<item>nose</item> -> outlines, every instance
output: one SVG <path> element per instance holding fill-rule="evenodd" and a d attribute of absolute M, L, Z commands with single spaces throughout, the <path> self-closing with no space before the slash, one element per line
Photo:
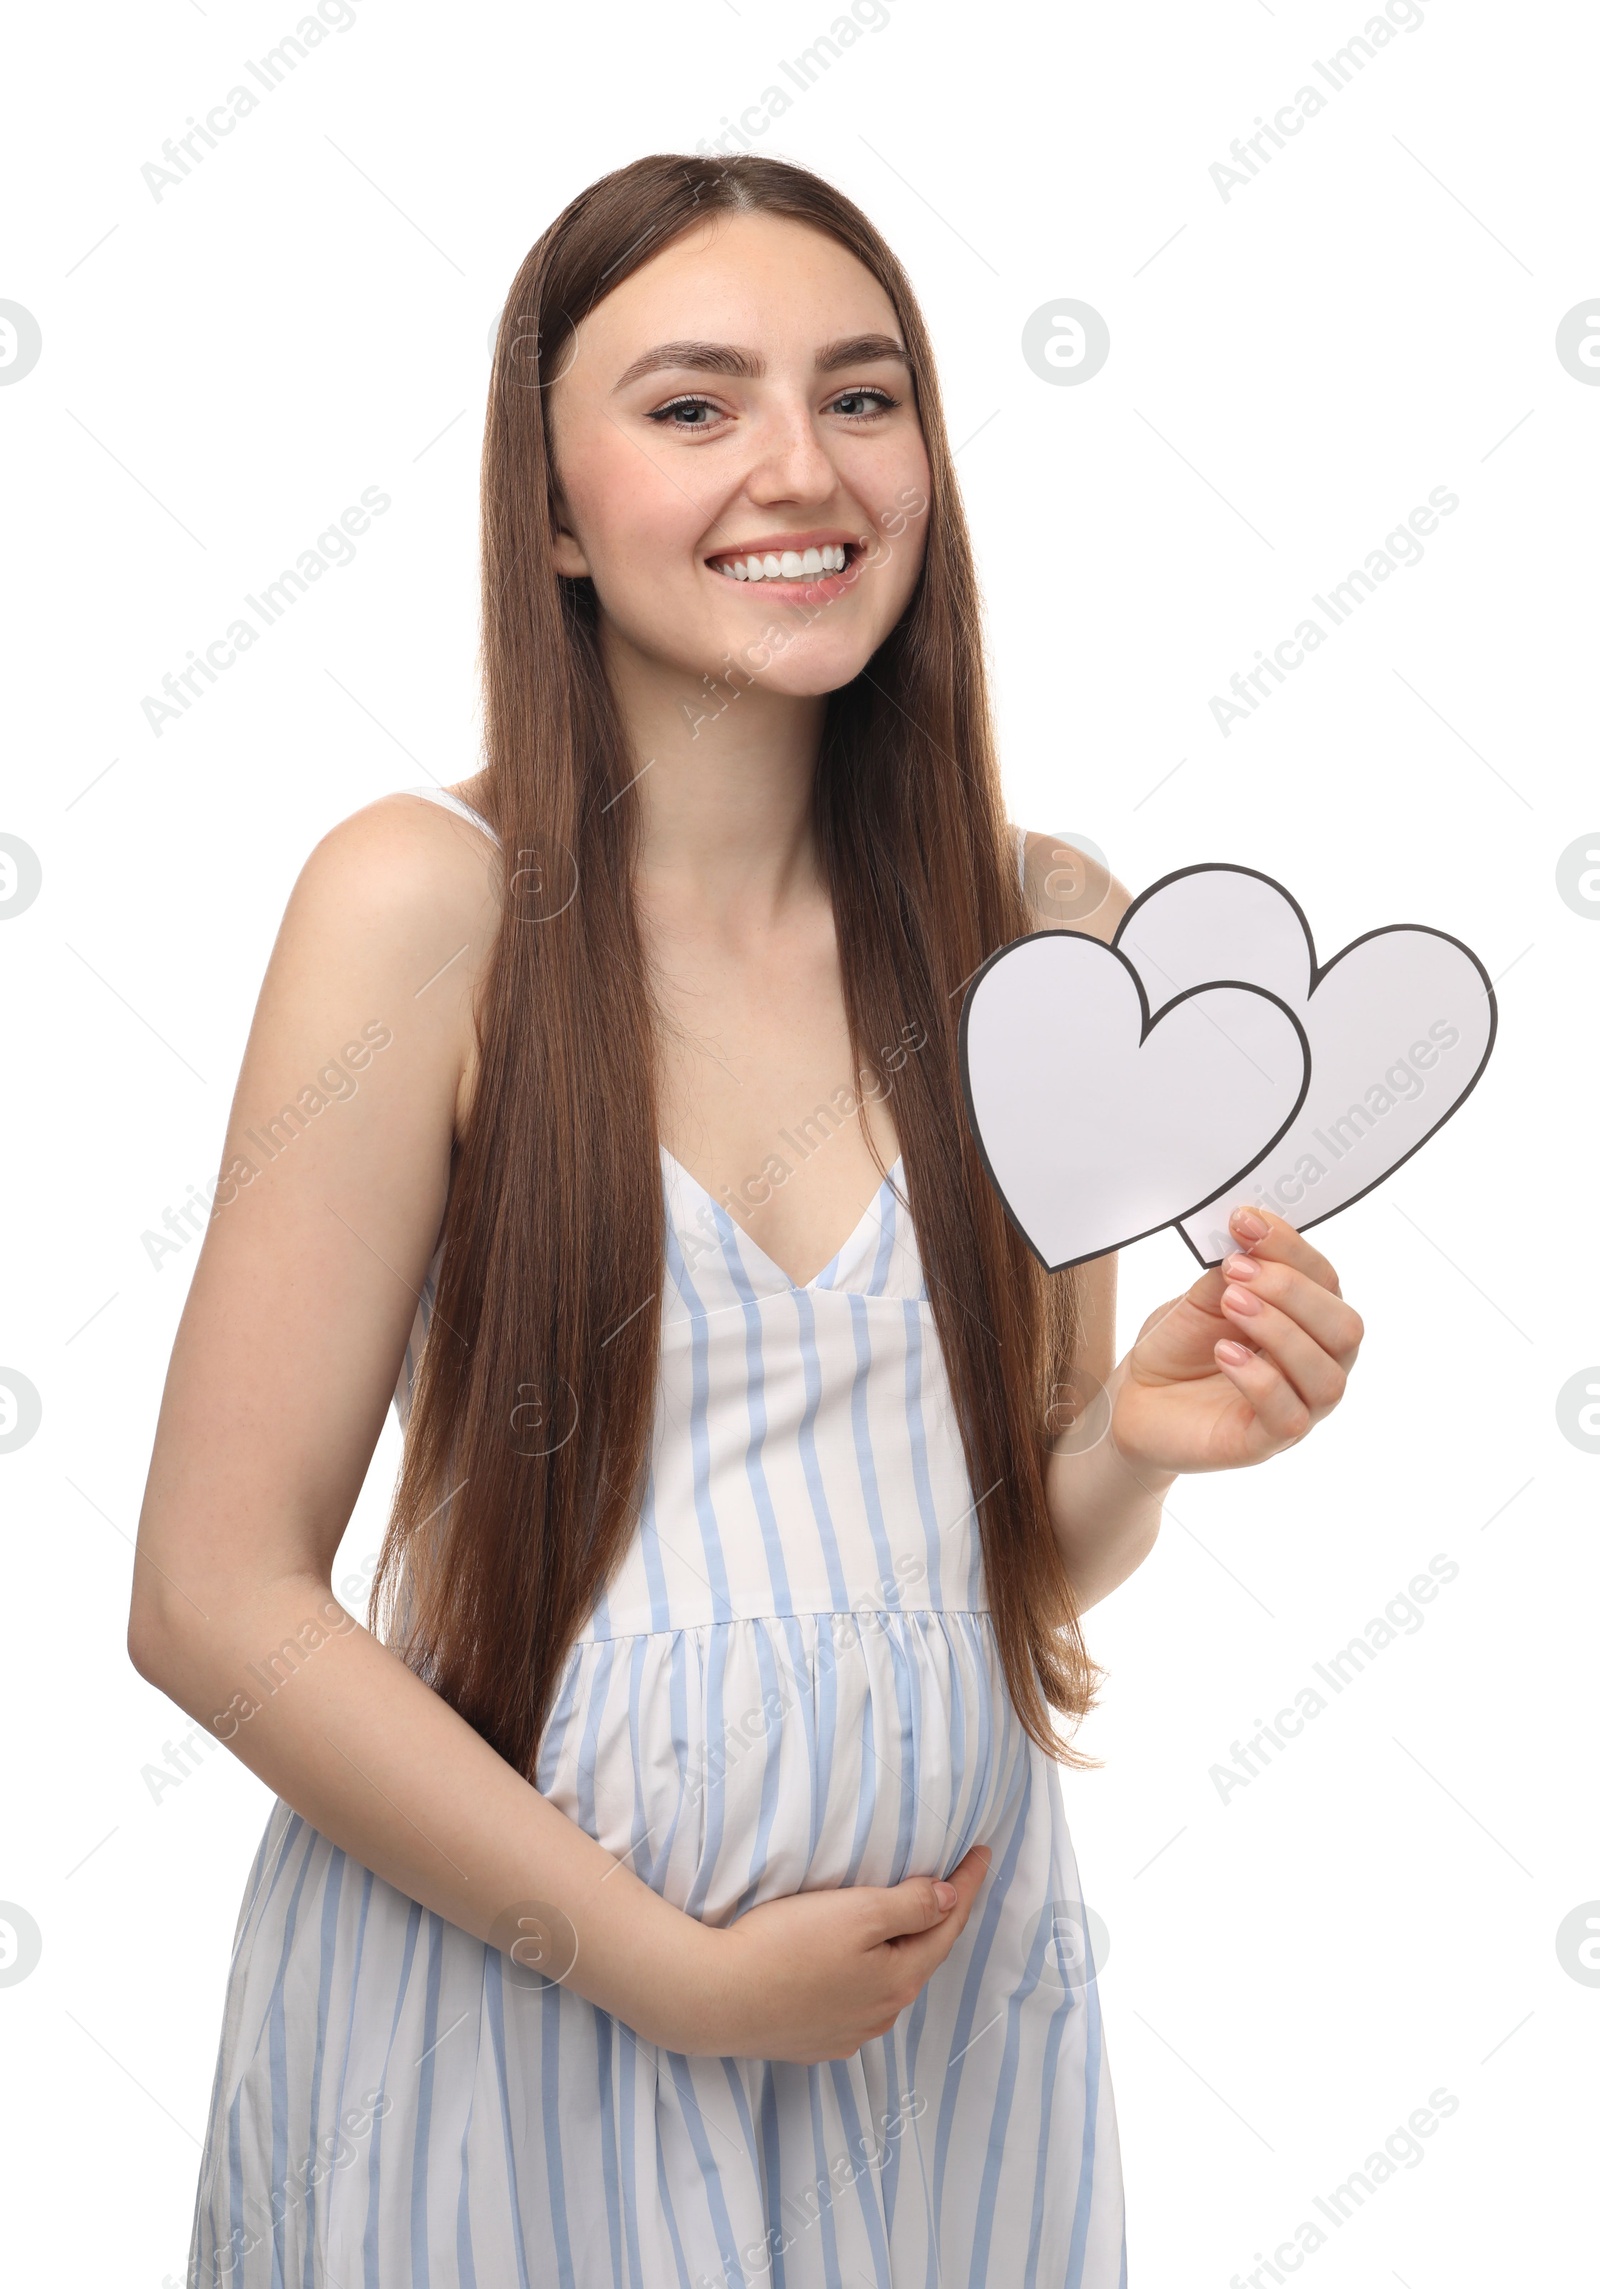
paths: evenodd
<path fill-rule="evenodd" d="M 817 504 L 830 499 L 838 489 L 838 474 L 823 439 L 819 436 L 807 401 L 800 397 L 772 402 L 752 434 L 752 455 L 744 489 L 752 502 L 763 506 L 786 502 Z"/>

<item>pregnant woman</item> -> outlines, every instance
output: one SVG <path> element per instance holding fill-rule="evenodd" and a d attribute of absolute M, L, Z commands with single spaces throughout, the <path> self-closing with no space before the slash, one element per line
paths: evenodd
<path fill-rule="evenodd" d="M 1033 928 L 1068 922 L 1110 936 L 1128 895 L 1005 821 L 987 713 L 974 575 L 924 322 L 902 271 L 862 214 L 815 176 L 773 161 L 650 157 L 606 177 L 563 212 L 522 264 L 498 328 L 482 472 L 486 768 L 454 789 L 396 791 L 327 833 L 294 886 L 249 1037 L 207 1238 L 175 1346 L 141 1523 L 129 1647 L 139 1670 L 221 1737 L 276 1795 L 239 1914 L 194 2224 L 190 2282 L 247 2289 L 1121 2288 L 1126 2245 L 1111 2075 L 1058 1768 L 1097 1684 L 1078 1619 L 1143 1561 L 1176 1473 L 1250 1465 L 1296 1442 L 1338 1402 L 1362 1331 L 1325 1258 L 1277 1217 L 1236 1216 L 1239 1253 L 1156 1313 L 1115 1363 L 1114 1258 L 1050 1278 L 1006 1219 L 966 1130 L 955 1047 L 963 985 L 993 950 Z M 390 1399 L 406 1425 L 404 1461 L 383 1548 L 332 1573 Z"/>

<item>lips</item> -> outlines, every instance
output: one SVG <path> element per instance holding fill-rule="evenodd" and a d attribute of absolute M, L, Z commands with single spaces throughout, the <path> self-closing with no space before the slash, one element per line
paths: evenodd
<path fill-rule="evenodd" d="M 730 578 L 753 581 L 785 579 L 811 579 L 844 571 L 849 553 L 847 544 L 824 544 L 820 546 L 724 554 L 713 560 L 713 568 Z"/>
<path fill-rule="evenodd" d="M 845 592 L 857 579 L 864 543 L 856 537 L 836 530 L 756 536 L 737 547 L 720 550 L 705 560 L 708 573 L 731 586 L 757 588 L 772 592 L 776 598 L 828 600 Z"/>

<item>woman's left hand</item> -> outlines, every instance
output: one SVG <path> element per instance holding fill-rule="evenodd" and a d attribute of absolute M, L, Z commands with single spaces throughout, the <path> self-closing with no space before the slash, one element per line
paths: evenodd
<path fill-rule="evenodd" d="M 1238 1210 L 1229 1220 L 1239 1250 L 1147 1319 L 1118 1379 L 1110 1426 L 1113 1442 L 1132 1466 L 1177 1473 L 1212 1471 L 1254 1464 L 1297 1442 L 1339 1403 L 1364 1332 L 1363 1321 L 1342 1297 L 1332 1264 L 1285 1220 L 1269 1210 Z"/>

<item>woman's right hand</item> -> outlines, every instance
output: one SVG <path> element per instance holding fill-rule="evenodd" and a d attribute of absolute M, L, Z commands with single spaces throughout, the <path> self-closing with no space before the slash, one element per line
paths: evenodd
<path fill-rule="evenodd" d="M 716 1968 L 718 1990 L 708 2014 L 707 2038 L 716 2055 L 814 2063 L 853 2056 L 868 2041 L 886 2033 L 952 1951 L 993 1858 L 988 1846 L 974 1846 L 945 1881 L 922 1875 L 889 1887 L 858 1886 L 794 1894 L 762 1903 L 719 1932 Z M 955 1895 L 947 1907 L 939 1897 L 940 1887 Z"/>

